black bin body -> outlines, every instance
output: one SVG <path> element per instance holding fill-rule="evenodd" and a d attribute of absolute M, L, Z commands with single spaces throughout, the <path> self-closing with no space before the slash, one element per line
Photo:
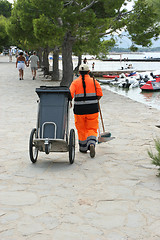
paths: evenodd
<path fill-rule="evenodd" d="M 55 129 L 54 125 L 50 124 L 46 124 L 44 128 L 44 133 L 42 137 L 42 127 L 43 123 L 48 122 L 53 122 L 56 124 L 57 128 L 56 135 L 56 139 L 64 139 L 64 137 L 68 122 L 68 112 L 69 100 L 71 100 L 70 90 L 66 87 L 49 87 L 43 86 L 45 87 L 36 88 L 36 92 L 38 95 L 40 99 L 39 114 L 38 119 L 39 117 L 40 137 L 41 138 L 54 138 L 55 136 Z"/>

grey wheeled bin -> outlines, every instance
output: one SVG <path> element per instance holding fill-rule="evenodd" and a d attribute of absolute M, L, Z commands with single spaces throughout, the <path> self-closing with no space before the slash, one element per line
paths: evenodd
<path fill-rule="evenodd" d="M 40 88 L 36 88 L 36 92 L 39 97 L 38 105 L 37 128 L 32 129 L 30 136 L 29 144 L 29 148 L 30 160 L 34 163 L 37 161 L 38 151 L 45 152 L 47 155 L 51 152 L 69 152 L 69 161 L 71 165 L 74 161 L 75 155 L 75 133 L 74 129 L 70 129 L 70 134 L 68 134 L 69 128 L 69 103 L 71 99 L 70 90 L 66 87 L 57 87 L 41 86 Z"/>

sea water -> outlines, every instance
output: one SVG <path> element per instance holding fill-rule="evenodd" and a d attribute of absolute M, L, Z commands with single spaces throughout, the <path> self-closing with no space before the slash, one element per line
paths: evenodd
<path fill-rule="evenodd" d="M 159 61 L 160 59 L 160 52 L 142 52 L 138 53 L 118 53 L 106 55 L 108 59 L 112 59 L 112 61 L 105 61 L 95 59 L 95 56 L 87 55 L 83 55 L 82 57 L 82 61 L 86 56 L 87 60 L 87 64 L 89 65 L 90 70 L 92 70 L 92 65 L 93 61 L 95 63 L 94 70 L 95 71 L 116 71 L 121 69 L 122 67 L 126 69 L 127 65 L 132 64 L 133 69 L 134 69 L 137 71 L 153 71 L 160 70 L 160 61 L 159 62 L 145 61 L 140 62 L 138 61 L 127 61 L 127 59 L 140 59 L 142 60 L 155 58 L 159 58 Z M 78 62 L 78 58 L 75 56 L 73 56 L 73 69 L 77 66 Z M 59 64 L 59 68 L 62 69 L 62 61 L 60 57 Z M 119 61 L 113 61 L 115 59 L 119 59 Z M 50 65 L 52 65 L 52 60 L 50 60 Z"/>
<path fill-rule="evenodd" d="M 121 69 L 121 67 L 125 68 L 128 64 L 132 64 L 133 68 L 136 72 L 141 71 L 146 71 L 146 74 L 150 74 L 150 72 L 154 72 L 155 71 L 160 74 L 160 62 L 144 61 L 141 62 L 137 61 L 130 62 L 132 61 L 127 61 L 127 57 L 129 59 L 144 59 L 160 58 L 160 52 L 148 52 L 146 53 L 129 53 L 121 54 L 121 57 L 119 54 L 113 55 L 108 55 L 108 58 L 124 60 L 122 61 L 109 61 L 111 62 L 91 59 L 88 60 L 88 64 L 91 70 L 92 63 L 95 62 L 94 72 L 95 71 L 115 71 L 119 69 Z M 138 87 L 130 89 L 123 89 L 119 87 L 112 86 L 104 84 L 102 84 L 102 89 L 106 89 L 115 93 L 122 95 L 135 101 L 140 102 L 149 106 L 157 109 L 160 110 L 160 91 L 154 92 L 144 92 Z"/>
<path fill-rule="evenodd" d="M 134 70 L 138 72 L 139 71 L 147 71 L 147 75 L 148 74 L 153 71 L 155 71 L 160 74 L 160 61 L 158 62 L 146 61 L 144 60 L 147 59 L 156 58 L 160 58 L 160 52 L 145 52 L 141 53 L 120 53 L 112 54 L 108 55 L 108 58 L 123 60 L 124 61 L 106 61 L 96 60 L 94 56 L 86 55 L 82 57 L 82 60 L 85 56 L 87 58 L 87 62 L 91 71 L 92 71 L 92 63 L 95 62 L 94 71 L 116 71 L 120 69 L 122 67 L 126 68 L 126 64 L 132 64 Z M 149 106 L 157 109 L 160 110 L 160 91 L 158 92 L 142 92 L 142 91 L 139 87 L 130 89 L 123 89 L 118 87 L 106 85 L 107 84 L 101 84 L 102 88 L 116 93 L 139 102 L 146 104 Z M 73 57 L 73 68 L 77 67 L 78 60 L 76 57 Z M 140 61 L 127 61 L 127 59 L 140 59 L 145 61 L 138 62 Z M 60 60 L 60 69 L 62 69 L 62 63 Z"/>
<path fill-rule="evenodd" d="M 135 101 L 140 102 L 149 106 L 157 109 L 160 110 L 160 91 L 154 92 L 143 92 L 139 87 L 128 89 L 124 89 L 119 87 L 111 86 L 105 84 L 101 84 L 102 90 L 105 89 L 111 91 L 120 95 L 122 95 Z"/>

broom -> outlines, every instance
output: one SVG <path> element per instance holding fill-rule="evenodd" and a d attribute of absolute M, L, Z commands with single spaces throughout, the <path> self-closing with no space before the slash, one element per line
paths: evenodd
<path fill-rule="evenodd" d="M 102 125 L 103 131 L 104 132 L 100 133 L 100 128 L 98 128 L 99 135 L 98 140 L 98 145 L 100 143 L 109 141 L 115 138 L 116 137 L 111 137 L 111 133 L 110 132 L 106 132 L 104 126 L 103 117 L 102 116 L 102 112 L 100 107 L 100 103 L 98 102 L 99 109 L 101 121 Z"/>
<path fill-rule="evenodd" d="M 116 137 L 111 137 L 111 133 L 110 132 L 106 132 L 104 126 L 103 118 L 102 116 L 102 112 L 100 106 L 99 100 L 98 99 L 98 104 L 100 115 L 102 125 L 103 131 L 103 133 L 100 133 L 100 126 L 98 129 L 99 136 L 98 139 L 98 143 L 106 142 L 111 140 L 115 138 Z M 95 79 L 93 75 L 92 75 L 95 88 L 95 92 L 96 92 L 96 88 Z"/>

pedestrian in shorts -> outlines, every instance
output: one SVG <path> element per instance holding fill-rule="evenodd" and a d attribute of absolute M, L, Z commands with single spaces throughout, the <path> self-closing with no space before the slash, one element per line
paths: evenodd
<path fill-rule="evenodd" d="M 36 76 L 36 72 L 39 67 L 39 59 L 37 55 L 36 57 L 36 53 L 34 50 L 33 55 L 31 55 L 28 62 L 28 67 L 30 63 L 31 64 L 31 68 L 33 80 L 35 80 Z"/>

